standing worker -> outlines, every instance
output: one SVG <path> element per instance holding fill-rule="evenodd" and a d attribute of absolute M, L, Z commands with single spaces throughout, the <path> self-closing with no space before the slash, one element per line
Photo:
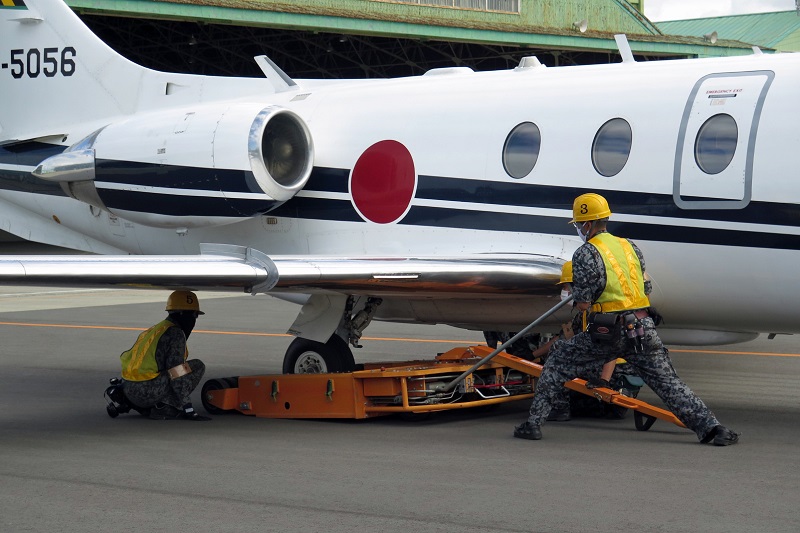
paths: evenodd
<path fill-rule="evenodd" d="M 175 419 L 206 421 L 211 419 L 198 414 L 192 406 L 190 395 L 202 379 L 205 369 L 204 363 L 196 359 L 188 360 L 186 342 L 194 327 L 198 316 L 204 314 L 199 307 L 199 302 L 195 294 L 189 291 L 175 291 L 168 298 L 166 308 L 167 318 L 140 334 L 132 348 L 121 354 L 123 385 L 123 393 L 134 404 L 145 409 L 150 408 L 149 417 L 156 420 Z"/>
<path fill-rule="evenodd" d="M 636 368 L 638 374 L 685 426 L 695 432 L 700 442 L 723 446 L 736 444 L 739 435 L 720 424 L 712 412 L 676 374 L 666 349 L 658 336 L 649 309 L 650 282 L 644 277 L 645 263 L 640 250 L 630 241 L 612 235 L 605 230 L 611 213 L 606 199 L 594 192 L 577 196 L 573 205 L 573 224 L 584 243 L 573 255 L 573 292 L 577 310 L 591 310 L 588 329 L 567 340 L 559 340 L 554 344 L 537 385 L 528 420 L 514 429 L 514 437 L 538 441 L 542 437 L 541 428 L 565 382 L 590 372 L 597 375 L 603 364 L 613 360 L 620 354 Z"/>

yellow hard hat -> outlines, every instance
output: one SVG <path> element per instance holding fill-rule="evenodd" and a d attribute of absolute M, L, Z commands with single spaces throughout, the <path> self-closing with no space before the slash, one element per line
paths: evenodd
<path fill-rule="evenodd" d="M 561 272 L 560 281 L 556 284 L 558 285 L 566 283 L 572 283 L 573 279 L 572 261 L 568 261 L 563 264 Z"/>
<path fill-rule="evenodd" d="M 569 223 L 593 221 L 610 217 L 611 213 L 608 203 L 604 197 L 595 193 L 587 193 L 579 196 L 574 200 L 573 207 L 573 218 Z"/>
<path fill-rule="evenodd" d="M 168 298 L 166 306 L 166 311 L 194 311 L 200 314 L 204 314 L 199 307 L 199 301 L 196 295 L 190 291 L 174 291 Z"/>

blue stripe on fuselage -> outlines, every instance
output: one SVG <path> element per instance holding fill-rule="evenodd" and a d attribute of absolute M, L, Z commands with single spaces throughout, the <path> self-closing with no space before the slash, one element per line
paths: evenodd
<path fill-rule="evenodd" d="M 743 209 L 685 210 L 676 206 L 671 195 L 542 185 L 505 181 L 491 181 L 420 175 L 415 198 L 451 203 L 443 206 L 413 206 L 399 224 L 407 225 L 562 235 L 573 235 L 564 217 L 537 214 L 501 213 L 492 210 L 491 205 L 571 211 L 573 198 L 585 192 L 598 192 L 608 199 L 614 213 L 672 219 L 759 224 L 765 231 L 701 228 L 643 222 L 610 222 L 610 230 L 633 239 L 786 249 L 800 249 L 800 236 L 769 232 L 769 226 L 800 227 L 800 210 L 797 205 L 772 202 L 752 202 Z M 349 200 L 300 196 L 269 212 L 274 203 L 259 200 L 180 195 L 179 189 L 198 191 L 253 192 L 252 177 L 248 171 L 196 168 L 103 160 L 99 162 L 99 181 L 178 189 L 175 194 L 102 189 L 100 193 L 111 208 L 173 216 L 244 217 L 268 212 L 272 215 L 308 219 L 363 222 Z M 34 166 L 65 149 L 61 146 L 30 142 L 0 148 L 0 164 Z M 35 178 L 30 173 L 16 170 L 0 170 L 0 189 L 64 196 L 60 185 Z M 348 193 L 349 169 L 315 167 L 304 192 Z M 459 203 L 470 204 L 471 209 L 458 209 Z"/>
<path fill-rule="evenodd" d="M 266 213 L 275 207 L 279 202 L 263 199 L 249 199 L 188 195 L 155 193 L 151 192 L 129 191 L 106 189 L 98 189 L 99 196 L 110 210 L 133 211 L 168 216 L 221 217 L 246 218 Z"/>
<path fill-rule="evenodd" d="M 318 167 L 314 167 L 308 182 L 303 190 L 326 192 L 349 193 L 349 177 L 350 171 L 345 169 L 341 169 Z"/>
<path fill-rule="evenodd" d="M 263 193 L 256 183 L 250 171 L 197 167 L 189 167 L 151 163 L 97 159 L 95 165 L 96 181 L 137 186 L 171 188 L 189 190 L 200 190 L 253 193 Z"/>
<path fill-rule="evenodd" d="M 537 233 L 574 236 L 575 232 L 567 222 L 569 218 L 563 217 L 502 213 L 445 208 L 416 206 L 411 208 L 400 224 L 479 230 Z M 727 229 L 718 229 L 663 225 L 657 223 L 617 222 L 610 220 L 607 227 L 611 233 L 636 240 L 642 240 L 760 248 L 785 249 L 800 249 L 800 235 L 794 235 Z"/>
<path fill-rule="evenodd" d="M 671 194 L 644 193 L 599 189 L 591 189 L 508 182 L 492 182 L 480 180 L 426 176 L 419 176 L 416 198 L 423 199 L 509 206 L 572 210 L 573 201 L 578 195 L 588 192 L 597 192 L 607 198 L 613 213 L 683 219 L 720 221 L 800 227 L 800 207 L 796 204 L 787 204 L 768 202 L 752 202 L 743 209 L 688 210 L 677 207 Z M 701 198 L 684 198 L 696 201 Z"/>
<path fill-rule="evenodd" d="M 269 213 L 270 216 L 318 220 L 340 221 L 347 222 L 364 222 L 349 200 L 326 199 L 305 197 L 295 197 Z"/>
<path fill-rule="evenodd" d="M 0 190 L 12 191 L 55 196 L 67 196 L 59 184 L 37 178 L 29 172 L 4 169 L 0 168 Z"/>
<path fill-rule="evenodd" d="M 0 164 L 24 167 L 36 167 L 41 161 L 64 151 L 65 147 L 61 146 L 37 142 L 25 142 L 11 145 L 0 146 Z M 0 168 L 0 189 L 5 190 L 37 194 L 61 196 L 67 196 L 59 184 L 37 178 L 26 170 Z"/>

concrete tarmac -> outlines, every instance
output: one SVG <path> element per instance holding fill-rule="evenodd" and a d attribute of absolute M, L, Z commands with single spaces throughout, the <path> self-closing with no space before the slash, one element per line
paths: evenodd
<path fill-rule="evenodd" d="M 217 416 L 210 422 L 154 421 L 133 415 L 108 418 L 102 394 L 110 377 L 119 375 L 119 353 L 131 346 L 139 332 L 162 318 L 166 291 L 79 291 L 64 289 L 0 287 L 0 532 L 168 531 L 173 532 L 342 532 L 346 531 L 459 532 L 527 531 L 540 532 L 800 532 L 800 474 L 797 463 L 800 434 L 800 348 L 795 336 L 703 350 L 675 347 L 672 355 L 678 372 L 728 426 L 742 433 L 740 444 L 725 448 L 701 445 L 690 431 L 659 421 L 648 432 L 635 431 L 632 416 L 622 421 L 583 419 L 545 425 L 541 442 L 512 439 L 512 427 L 525 419 L 529 402 L 517 402 L 482 412 L 458 411 L 414 423 L 394 417 L 360 421 L 272 420 L 237 415 Z M 284 334 L 299 308 L 269 297 L 199 293 L 205 314 L 189 340 L 190 353 L 207 364 L 206 378 L 280 372 L 283 354 L 291 339 Z M 357 361 L 426 358 L 460 343 L 482 342 L 481 335 L 449 328 L 375 323 L 367 329 L 364 349 L 356 351 Z M 199 389 L 193 398 L 200 407 Z"/>

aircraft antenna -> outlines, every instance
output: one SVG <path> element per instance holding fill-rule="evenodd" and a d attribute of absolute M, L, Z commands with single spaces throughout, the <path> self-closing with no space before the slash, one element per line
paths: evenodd
<path fill-rule="evenodd" d="M 622 63 L 633 63 L 635 62 L 630 45 L 625 34 L 616 34 L 614 37 L 619 51 L 622 58 Z"/>
<path fill-rule="evenodd" d="M 535 68 L 545 68 L 545 66 L 540 62 L 536 56 L 528 56 L 521 58 L 518 66 L 514 68 L 514 71 L 518 71 L 523 70 Z"/>
<path fill-rule="evenodd" d="M 257 64 L 264 74 L 275 90 L 275 92 L 282 92 L 288 90 L 297 88 L 297 84 L 281 69 L 265 55 L 261 55 L 254 58 Z"/>

